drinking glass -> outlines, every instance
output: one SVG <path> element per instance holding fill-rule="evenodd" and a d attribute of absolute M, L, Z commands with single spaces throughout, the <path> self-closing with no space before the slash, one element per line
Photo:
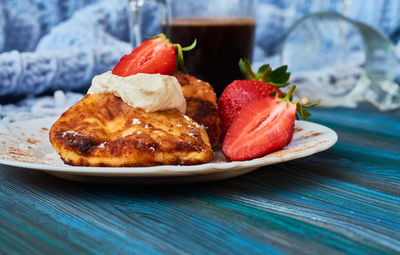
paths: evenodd
<path fill-rule="evenodd" d="M 368 25 L 355 21 L 340 14 L 332 12 L 318 12 L 306 16 L 298 21 L 291 27 L 284 40 L 281 50 L 281 62 L 288 65 L 292 75 L 292 80 L 298 87 L 296 96 L 306 101 L 314 101 L 321 98 L 321 106 L 354 106 L 361 101 L 367 101 L 375 105 L 381 110 L 388 110 L 400 107 L 400 87 L 395 81 L 396 76 L 399 72 L 399 58 L 392 43 L 383 35 Z"/>
<path fill-rule="evenodd" d="M 192 51 L 186 52 L 184 56 L 186 65 L 189 73 L 212 84 L 218 96 L 220 95 L 225 87 L 234 80 L 242 77 L 238 66 L 239 58 L 252 58 L 255 28 L 255 16 L 257 0 L 178 0 L 156 1 L 130 0 L 132 32 L 130 36 L 135 48 L 142 40 L 144 24 L 150 20 L 142 18 L 143 10 L 152 6 L 157 9 L 160 22 L 161 31 L 166 34 L 172 43 L 180 43 L 183 47 L 190 45 L 196 39 L 198 44 Z"/>

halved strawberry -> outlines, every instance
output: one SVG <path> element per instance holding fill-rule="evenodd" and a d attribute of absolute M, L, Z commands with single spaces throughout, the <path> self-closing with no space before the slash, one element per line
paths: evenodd
<path fill-rule="evenodd" d="M 249 80 L 236 80 L 227 86 L 219 99 L 219 110 L 221 121 L 221 125 L 223 136 L 227 132 L 233 121 L 244 106 L 251 102 L 261 98 L 269 98 L 272 94 L 276 93 L 281 96 L 284 96 L 279 88 L 284 87 L 288 84 L 290 73 L 287 73 L 287 66 L 283 66 L 274 70 L 271 69 L 269 65 L 264 65 L 260 67 L 256 75 L 251 69 L 250 61 L 240 59 L 239 66 L 242 72 Z"/>
<path fill-rule="evenodd" d="M 240 161 L 252 159 L 263 156 L 270 153 L 281 149 L 290 143 L 293 136 L 295 119 L 296 119 L 296 110 L 303 119 L 306 119 L 312 115 L 304 109 L 313 106 L 320 102 L 309 105 L 303 105 L 299 102 L 291 102 L 292 96 L 295 86 L 293 86 L 283 99 L 277 95 L 267 98 L 261 98 L 247 104 L 232 124 L 227 133 L 223 142 L 222 149 L 223 154 L 231 161 Z"/>
<path fill-rule="evenodd" d="M 220 115 L 221 121 L 221 128 L 224 135 L 227 132 L 232 123 L 244 106 L 253 101 L 262 98 L 266 98 L 275 92 L 279 94 L 279 95 L 283 95 L 280 89 L 267 83 L 259 81 L 243 80 L 236 80 L 226 87 L 226 88 L 219 99 L 219 103 L 218 107 Z"/>
<path fill-rule="evenodd" d="M 183 59 L 183 51 L 187 51 L 193 49 L 196 44 L 196 39 L 191 46 L 183 48 L 178 44 L 171 44 L 167 38 L 162 33 L 145 41 L 136 48 L 129 54 L 123 56 L 112 71 L 113 74 L 121 76 L 128 76 L 140 73 L 158 73 L 166 75 L 173 75 L 177 67 L 177 61 L 180 65 L 182 71 L 186 72 Z"/>

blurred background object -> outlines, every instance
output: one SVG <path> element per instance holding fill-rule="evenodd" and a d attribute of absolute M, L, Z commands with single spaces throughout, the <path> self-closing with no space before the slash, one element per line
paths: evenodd
<path fill-rule="evenodd" d="M 307 101 L 313 101 L 321 99 L 321 106 L 354 106 L 361 101 L 368 101 L 381 110 L 390 110 L 400 107 L 400 87 L 395 82 L 399 60 L 394 45 L 381 33 L 366 24 L 352 20 L 338 13 L 324 11 L 310 14 L 299 20 L 289 29 L 281 48 L 281 62 L 288 65 L 293 74 L 292 81 L 301 88 L 297 90 L 297 96 Z"/>
<path fill-rule="evenodd" d="M 67 0 L 63 1 L 29 0 L 0 0 L 0 104 L 15 102 L 17 98 L 39 95 L 47 95 L 57 90 L 85 93 L 93 76 L 111 69 L 123 54 L 131 50 L 129 38 L 128 0 Z M 285 36 L 292 25 L 307 14 L 323 11 L 332 11 L 351 19 L 369 25 L 388 39 L 393 46 L 394 52 L 400 52 L 400 0 L 328 0 L 324 1 L 314 0 L 259 0 L 257 11 L 256 39 L 253 59 L 255 64 L 270 63 L 274 68 L 281 64 L 280 50 Z M 143 11 L 141 19 L 145 24 L 144 35 L 154 35 L 161 31 L 158 11 L 150 7 Z M 387 93 L 396 93 L 398 85 L 387 87 Z M 391 67 L 395 70 L 395 80 L 400 72 L 398 62 Z M 354 59 L 355 63 L 364 62 L 363 57 Z M 335 72 L 330 80 L 336 80 L 339 73 Z M 343 103 L 343 105 L 355 107 L 355 103 Z M 363 52 L 357 45 L 354 53 Z M 2 117 L 7 114 L 3 106 Z M 359 39 L 353 38 L 356 46 Z M 290 67 L 293 63 L 286 63 Z M 292 76 L 297 77 L 295 71 Z"/>

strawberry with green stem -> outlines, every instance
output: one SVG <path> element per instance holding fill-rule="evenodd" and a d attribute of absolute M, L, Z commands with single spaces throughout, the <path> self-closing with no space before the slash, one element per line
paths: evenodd
<path fill-rule="evenodd" d="M 120 76 L 128 76 L 140 73 L 147 73 L 151 74 L 158 73 L 166 75 L 173 75 L 178 68 L 178 64 L 183 72 L 187 72 L 183 58 L 183 52 L 193 49 L 196 45 L 196 40 L 194 40 L 193 44 L 187 47 L 183 47 L 179 44 L 171 44 L 164 34 L 159 34 L 159 35 L 152 37 L 142 43 L 130 53 L 122 57 L 112 71 L 113 74 Z"/>
<path fill-rule="evenodd" d="M 269 98 L 272 94 L 276 93 L 281 96 L 284 96 L 280 88 L 287 86 L 290 74 L 287 71 L 287 66 L 282 66 L 274 70 L 273 71 L 269 65 L 264 65 L 259 68 L 257 74 L 252 71 L 250 63 L 248 59 L 241 59 L 239 65 L 241 72 L 250 80 L 236 80 L 227 86 L 219 99 L 219 110 L 221 121 L 221 125 L 223 136 L 227 132 L 230 126 L 242 109 L 245 106 L 249 103 L 260 98 Z"/>
<path fill-rule="evenodd" d="M 277 151 L 289 144 L 293 136 L 296 117 L 300 117 L 306 119 L 312 115 L 305 109 L 317 105 L 319 101 L 308 105 L 304 105 L 297 101 L 292 103 L 292 96 L 296 86 L 292 86 L 287 94 L 283 97 L 277 92 L 273 96 L 266 98 L 260 98 L 247 104 L 241 111 L 230 127 L 223 141 L 222 148 L 223 153 L 230 161 L 239 161 L 248 160 L 263 156 L 275 151 Z"/>

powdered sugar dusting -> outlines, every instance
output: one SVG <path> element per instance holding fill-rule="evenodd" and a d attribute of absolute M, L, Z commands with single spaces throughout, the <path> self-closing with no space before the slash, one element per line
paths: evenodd
<path fill-rule="evenodd" d="M 66 135 L 71 134 L 74 136 L 83 136 L 81 134 L 75 131 L 66 131 L 62 133 L 62 135 L 63 139 Z"/>
<path fill-rule="evenodd" d="M 54 150 L 49 141 L 49 128 L 56 119 L 52 118 L 47 118 L 45 119 L 24 121 L 17 124 L 11 123 L 7 123 L 0 121 L 0 159 L 28 163 L 60 166 L 64 164 L 57 152 Z M 71 134 L 76 135 L 80 133 L 72 131 L 66 131 L 64 135 Z"/>
<path fill-rule="evenodd" d="M 141 124 L 141 121 L 139 119 L 135 118 L 133 118 L 132 123 L 132 125 L 137 125 Z"/>
<path fill-rule="evenodd" d="M 105 148 L 105 147 L 108 143 L 109 142 L 105 142 L 101 143 L 99 146 L 98 144 L 98 148 L 102 148 L 101 149 Z"/>
<path fill-rule="evenodd" d="M 198 128 L 202 127 L 195 121 L 186 115 L 184 115 L 184 118 L 192 124 L 197 128 Z M 189 128 L 193 128 L 189 123 L 188 127 L 189 125 Z"/>

